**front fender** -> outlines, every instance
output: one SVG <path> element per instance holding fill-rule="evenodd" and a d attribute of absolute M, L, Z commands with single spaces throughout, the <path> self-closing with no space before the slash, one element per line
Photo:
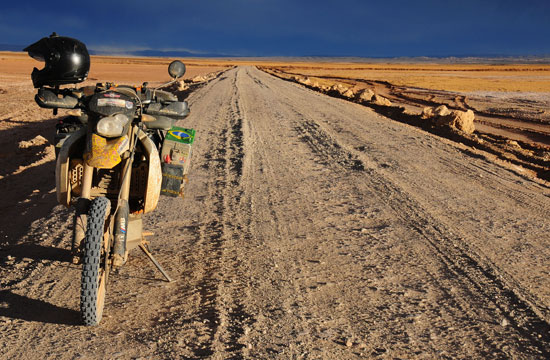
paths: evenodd
<path fill-rule="evenodd" d="M 144 214 L 153 211 L 157 206 L 160 194 L 162 181 L 162 174 L 159 154 L 153 141 L 148 137 L 146 133 L 141 130 L 139 130 L 137 135 L 139 140 L 143 146 L 148 162 L 148 170 L 146 191 L 144 195 Z"/>
<path fill-rule="evenodd" d="M 57 158 L 55 172 L 57 201 L 64 206 L 69 207 L 71 202 L 71 189 L 69 179 L 69 167 L 71 158 L 75 158 L 82 159 L 82 153 L 84 149 L 84 145 L 87 129 L 86 127 L 82 127 L 71 135 L 64 141 Z"/>

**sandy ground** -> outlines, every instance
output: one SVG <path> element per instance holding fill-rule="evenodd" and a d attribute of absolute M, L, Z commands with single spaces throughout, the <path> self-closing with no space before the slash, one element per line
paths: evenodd
<path fill-rule="evenodd" d="M 531 90 L 548 90 L 549 92 L 539 92 L 489 91 L 494 86 L 484 81 L 488 73 L 497 73 L 481 67 L 470 65 L 467 71 L 478 75 L 470 75 L 466 81 L 454 79 L 454 72 L 465 72 L 459 65 L 439 65 L 438 78 L 427 81 L 414 73 L 426 71 L 423 68 L 417 69 L 412 65 L 402 68 L 377 68 L 377 73 L 365 71 L 361 78 L 353 78 L 354 71 L 351 65 L 337 77 L 322 74 L 332 71 L 330 66 L 325 64 L 326 68 L 315 68 L 293 65 L 275 67 L 263 65 L 259 68 L 281 79 L 301 84 L 310 89 L 332 96 L 371 107 L 379 113 L 391 119 L 421 128 L 432 133 L 464 144 L 474 149 L 482 149 L 499 159 L 504 165 L 512 169 L 517 168 L 523 173 L 550 182 L 550 104 L 549 99 L 550 85 L 545 82 L 532 86 Z M 435 108 L 442 105 L 448 108 L 463 111 L 473 111 L 475 130 L 473 134 L 458 133 L 437 127 L 422 117 L 423 111 L 428 108 Z M 506 67 L 500 71 L 502 86 L 513 88 L 524 85 L 517 83 L 516 76 L 510 74 L 525 72 L 535 74 L 530 76 L 534 79 L 539 79 L 541 70 L 527 65 Z M 358 97 L 365 89 L 388 100 L 390 105 L 374 105 Z M 443 87 L 446 81 L 450 88 L 470 89 L 475 82 L 479 83 L 478 90 L 472 92 L 439 90 L 430 87 Z M 397 83 L 406 83 L 410 85 L 396 85 L 387 81 L 367 79 L 368 77 L 379 78 L 386 74 Z M 352 95 L 348 95 L 342 90 L 332 90 L 336 88 L 352 91 Z M 427 88 L 412 87 L 411 84 L 427 86 Z M 431 65 L 431 71 L 436 71 L 435 65 Z M 408 82 L 407 73 L 411 77 Z"/>
<path fill-rule="evenodd" d="M 368 88 L 392 101 L 395 105 L 403 106 L 410 112 L 421 112 L 423 107 L 445 105 L 451 109 L 466 110 L 473 110 L 476 115 L 476 128 L 478 132 L 490 137 L 501 137 L 550 148 L 550 65 L 491 65 L 469 64 L 361 64 L 346 63 L 325 64 L 296 64 L 263 65 L 263 67 L 279 70 L 287 74 L 307 75 L 313 81 L 329 86 L 340 84 L 358 90 Z"/>
<path fill-rule="evenodd" d="M 415 88 L 421 88 L 433 90 L 461 92 L 482 91 L 507 92 L 550 92 L 550 64 L 490 64 L 451 64 L 447 63 L 421 64 L 400 64 L 384 63 L 378 64 L 346 63 L 306 63 L 278 64 L 274 63 L 267 65 L 288 72 L 297 72 L 307 75 L 328 78 L 337 78 L 358 79 L 389 82 L 394 85 Z"/>
<path fill-rule="evenodd" d="M 440 358 L 487 358 L 542 359 L 550 357 L 550 327 L 549 232 L 550 188 L 490 161 L 480 152 L 382 116 L 364 106 L 333 98 L 269 75 L 251 66 L 233 68 L 187 95 L 193 113 L 180 124 L 198 129 L 195 152 L 185 199 L 163 198 L 157 210 L 146 217 L 146 228 L 154 232 L 151 249 L 177 282 L 163 283 L 144 255 L 134 250 L 127 265 L 109 282 L 104 319 L 99 327 L 80 327 L 78 312 L 80 268 L 69 263 L 70 211 L 55 204 L 52 139 L 54 120 L 51 113 L 34 105 L 31 81 L 15 74 L 1 74 L 0 153 L 2 197 L 0 227 L 0 357 L 10 359 L 44 359 L 271 358 L 275 359 Z"/>
<path fill-rule="evenodd" d="M 112 82 L 129 85 L 140 86 L 145 80 L 151 84 L 159 84 L 170 80 L 167 69 L 172 59 L 152 58 L 127 58 L 100 56 L 92 56 L 88 81 L 83 85 L 93 85 L 97 82 Z M 34 67 L 43 68 L 44 64 L 29 57 L 26 53 L 0 52 L 0 61 L 1 67 L 0 74 L 2 83 L 8 85 L 15 81 L 19 84 L 30 83 L 30 74 Z M 219 61 L 215 63 L 207 61 L 185 60 L 186 72 L 183 79 L 190 79 L 198 75 L 202 75 L 231 67 L 230 63 Z"/>

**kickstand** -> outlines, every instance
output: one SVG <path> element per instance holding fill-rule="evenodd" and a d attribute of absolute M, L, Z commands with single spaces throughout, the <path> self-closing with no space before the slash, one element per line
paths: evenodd
<path fill-rule="evenodd" d="M 174 280 L 170 278 L 170 277 L 158 262 L 147 248 L 148 242 L 142 236 L 142 241 L 139 246 L 140 248 L 148 257 L 162 274 L 165 278 L 167 282 L 171 282 Z"/>

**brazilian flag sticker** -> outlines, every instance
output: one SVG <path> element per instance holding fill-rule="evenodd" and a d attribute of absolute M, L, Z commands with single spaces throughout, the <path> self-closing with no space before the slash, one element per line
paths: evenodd
<path fill-rule="evenodd" d="M 189 129 L 177 127 L 172 127 L 168 132 L 166 136 L 167 139 L 170 140 L 188 144 L 192 144 L 194 140 L 195 134 L 195 130 L 193 129 Z"/>
<path fill-rule="evenodd" d="M 182 131 L 176 131 L 174 130 L 169 132 L 170 135 L 175 137 L 181 140 L 182 139 L 188 138 L 192 137 L 188 134 Z"/>

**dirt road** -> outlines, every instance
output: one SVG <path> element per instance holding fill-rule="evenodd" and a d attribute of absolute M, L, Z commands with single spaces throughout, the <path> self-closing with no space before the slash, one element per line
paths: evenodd
<path fill-rule="evenodd" d="M 193 113 L 181 125 L 197 128 L 198 134 L 186 199 L 163 198 L 158 209 L 146 218 L 146 228 L 154 232 L 151 249 L 177 282 L 164 284 L 143 255 L 135 249 L 127 265 L 109 283 L 103 322 L 96 328 L 79 327 L 78 304 L 80 269 L 68 262 L 70 212 L 58 206 L 47 190 L 40 205 L 45 215 L 32 223 L 24 234 L 1 248 L 0 335 L 0 359 L 90 359 L 247 358 L 251 359 L 456 358 L 548 358 L 550 354 L 550 221 L 550 189 L 521 177 L 447 141 L 400 123 L 392 122 L 359 105 L 332 98 L 272 77 L 252 67 L 237 67 L 199 89 L 188 98 Z"/>

